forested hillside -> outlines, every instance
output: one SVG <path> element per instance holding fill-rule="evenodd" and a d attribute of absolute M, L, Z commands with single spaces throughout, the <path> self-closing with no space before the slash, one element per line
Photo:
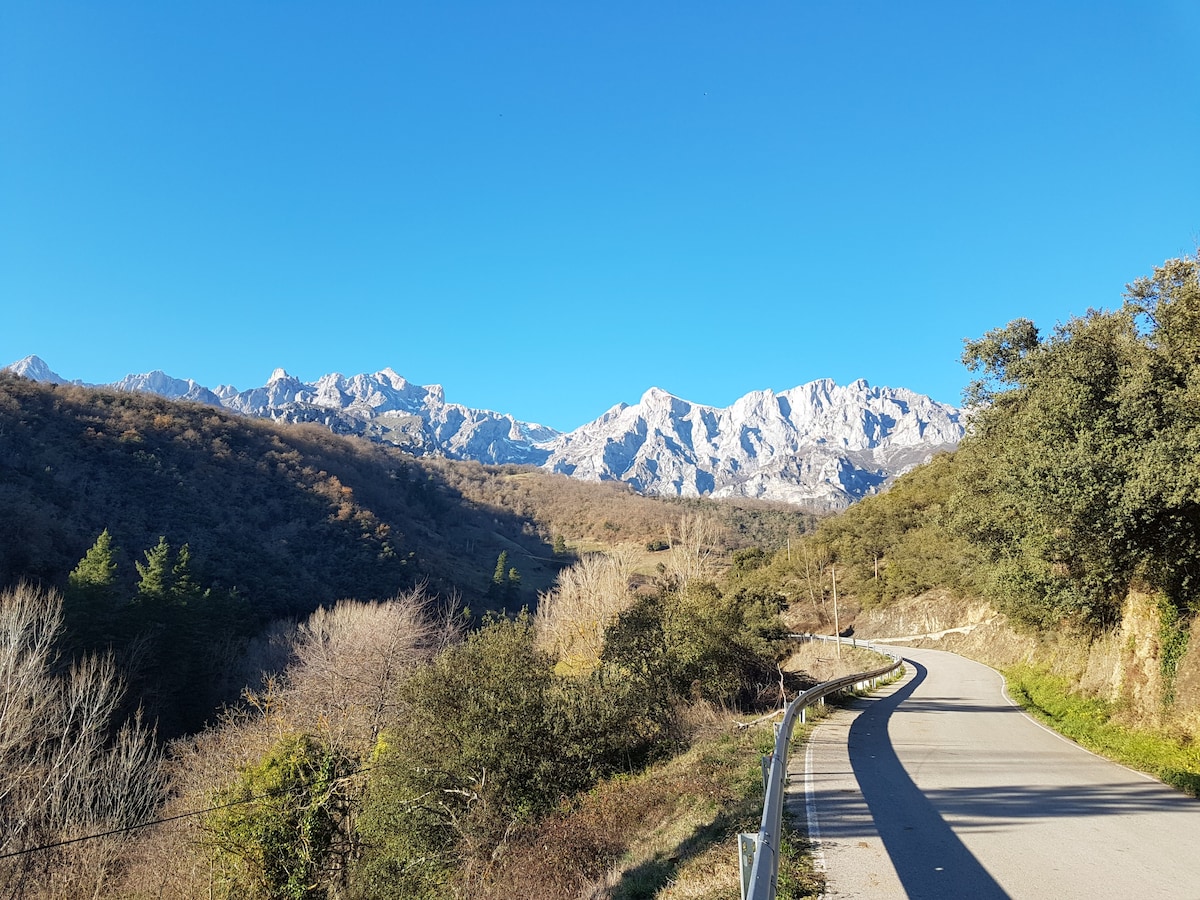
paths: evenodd
<path fill-rule="evenodd" d="M 1200 300 L 1196 258 L 1174 259 L 1128 287 L 1125 305 L 1113 311 L 1092 310 L 1042 335 L 1028 320 L 1018 320 L 966 343 L 962 361 L 979 376 L 968 391 L 974 406 L 971 431 L 958 450 L 900 479 L 893 489 L 821 524 L 808 541 L 809 552 L 843 565 L 844 586 L 868 606 L 936 587 L 981 593 L 1016 621 L 1043 631 L 1066 628 L 1090 634 L 1115 626 L 1131 586 L 1160 596 L 1165 616 L 1191 618 L 1200 603 Z"/>
<path fill-rule="evenodd" d="M 194 578 L 204 586 L 244 597 L 262 617 L 309 612 L 319 604 L 347 596 L 383 597 L 425 578 L 472 593 L 483 589 L 500 548 L 520 546 L 533 556 L 551 557 L 548 539 L 507 510 L 477 508 L 433 471 L 368 442 L 341 439 L 317 427 L 283 427 L 240 417 L 197 404 L 173 403 L 147 395 L 37 384 L 6 375 L 0 379 L 0 496 L 6 512 L 0 562 L 0 581 L 30 577 L 63 587 L 67 574 L 106 527 L 122 551 L 117 560 L 122 581 L 132 582 L 133 564 L 163 536 L 172 547 L 189 544 Z"/>
<path fill-rule="evenodd" d="M 132 695 L 169 736 L 199 727 L 221 701 L 236 698 L 249 673 L 237 661 L 246 644 L 274 620 L 302 617 L 342 599 L 381 600 L 420 585 L 443 603 L 474 612 L 535 606 L 538 593 L 551 587 L 560 569 L 587 548 L 666 543 L 682 512 L 700 508 L 720 522 L 719 553 L 759 540 L 778 547 L 806 521 L 796 511 L 761 503 L 723 505 L 642 498 L 620 484 L 586 484 L 532 469 L 440 460 L 418 460 L 388 446 L 334 435 L 317 426 L 272 424 L 193 403 L 167 401 L 151 395 L 39 383 L 0 374 L 0 579 L 0 588 L 26 580 L 64 591 L 67 652 L 113 648 L 133 685 Z"/>
<path fill-rule="evenodd" d="M 205 405 L 167 401 L 150 395 L 44 384 L 0 373 L 0 538 L 0 585 L 26 577 L 65 588 L 68 574 L 105 528 L 114 540 L 119 579 L 133 588 L 135 563 L 163 537 L 174 548 L 188 543 L 193 579 L 217 592 L 237 592 L 265 619 L 280 614 L 306 614 L 318 605 L 344 597 L 383 597 L 421 581 L 440 592 L 458 592 L 470 605 L 484 604 L 498 554 L 505 549 L 524 580 L 517 601 L 530 602 L 552 582 L 566 550 L 666 538 L 682 510 L 704 508 L 723 522 L 722 544 L 730 549 L 756 542 L 779 547 L 796 527 L 797 509 L 766 503 L 719 504 L 642 498 L 623 485 L 582 483 L 529 468 L 415 458 L 387 446 L 336 436 L 317 426 L 283 425 L 241 417 Z"/>

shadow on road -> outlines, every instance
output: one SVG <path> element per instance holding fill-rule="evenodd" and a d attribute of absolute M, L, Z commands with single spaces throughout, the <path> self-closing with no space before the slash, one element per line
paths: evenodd
<path fill-rule="evenodd" d="M 1009 896 L 964 845 L 909 776 L 889 741 L 869 740 L 871 733 L 886 733 L 888 718 L 928 675 L 925 667 L 906 659 L 915 673 L 913 678 L 893 694 L 863 702 L 863 709 L 850 726 L 848 747 L 851 764 L 872 819 L 908 897 L 929 900 L 970 897 L 974 900 L 996 900 Z M 851 834 L 839 834 L 838 799 L 822 802 L 822 836 L 851 838 Z"/>
<path fill-rule="evenodd" d="M 1012 871 L 998 869 L 995 877 L 963 843 L 961 834 L 983 853 L 971 836 L 986 833 L 1014 833 L 1014 841 L 1030 850 L 1030 834 L 1073 834 L 1099 830 L 1101 818 L 1151 822 L 1171 835 L 1195 833 L 1197 802 L 1153 780 L 1124 779 L 1098 760 L 1088 761 L 1048 736 L 1009 743 L 998 738 L 1016 728 L 1033 727 L 1018 709 L 998 698 L 995 704 L 946 696 L 923 696 L 920 688 L 929 686 L 927 668 L 907 657 L 912 677 L 890 694 L 854 699 L 848 704 L 857 714 L 832 724 L 845 728 L 849 771 L 808 772 L 818 786 L 827 775 L 829 788 L 814 788 L 821 836 L 844 848 L 856 844 L 870 853 L 855 855 L 855 861 L 879 859 L 879 841 L 909 898 L 1007 898 L 996 877 L 1011 878 Z M 1039 831 L 1049 819 L 1074 819 L 1065 832 Z M 1061 847 L 1036 847 L 1050 861 L 1074 840 L 1068 836 Z M 897 754 L 897 745 L 927 790 L 920 790 Z M 966 712 L 980 718 L 965 728 L 953 715 Z M 1104 832 L 1125 835 L 1139 827 L 1125 824 L 1122 831 Z M 991 736 L 984 743 L 972 735 Z"/>

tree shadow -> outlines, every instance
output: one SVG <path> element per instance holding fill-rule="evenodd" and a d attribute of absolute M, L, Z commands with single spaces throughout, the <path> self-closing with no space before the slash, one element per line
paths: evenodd
<path fill-rule="evenodd" d="M 673 879 L 678 869 L 691 859 L 706 851 L 715 843 L 740 830 L 738 817 L 727 810 L 719 810 L 710 821 L 700 824 L 671 851 L 657 854 L 652 858 L 624 872 L 610 895 L 616 900 L 650 900 Z"/>
<path fill-rule="evenodd" d="M 886 734 L 887 720 L 927 677 L 927 670 L 919 664 L 906 660 L 914 669 L 914 678 L 891 695 L 853 703 L 863 709 L 851 724 L 848 737 L 850 762 L 868 811 L 908 897 L 917 898 L 971 898 L 975 900 L 1007 899 L 1008 895 L 964 845 L 932 803 L 909 776 L 890 741 L 867 740 L 868 734 Z M 862 816 L 838 816 L 839 798 L 833 796 L 824 806 L 822 837 L 848 837 L 847 827 L 838 825 L 839 821 L 853 822 Z M 848 828 L 861 833 L 853 824 Z"/>

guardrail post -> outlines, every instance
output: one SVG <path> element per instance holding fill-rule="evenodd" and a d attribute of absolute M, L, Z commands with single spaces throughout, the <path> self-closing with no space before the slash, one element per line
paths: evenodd
<path fill-rule="evenodd" d="M 759 835 L 755 833 L 739 833 L 739 856 L 741 900 L 746 900 L 747 896 L 755 858 L 758 848 Z"/>

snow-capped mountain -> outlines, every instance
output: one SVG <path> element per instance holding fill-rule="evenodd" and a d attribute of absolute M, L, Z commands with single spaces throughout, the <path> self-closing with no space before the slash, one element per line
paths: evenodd
<path fill-rule="evenodd" d="M 566 434 L 504 414 L 447 403 L 441 385 L 414 385 L 390 369 L 347 377 L 334 373 L 307 384 L 277 368 L 264 386 L 241 392 L 226 384 L 213 389 L 157 371 L 128 377 L 107 387 L 220 406 L 245 415 L 287 422 L 316 422 L 340 434 L 352 434 L 395 445 L 417 455 L 436 455 L 495 464 L 525 463 L 586 480 L 622 480 L 644 494 L 760 498 L 836 510 L 872 492 L 940 450 L 953 448 L 964 435 L 961 412 L 908 390 L 872 387 L 861 380 L 844 387 L 824 379 L 781 392 L 753 391 L 726 408 L 698 405 L 651 387 L 636 405 L 619 404 L 592 422 Z M 31 355 L 4 369 L 41 382 L 66 383 L 39 358 Z"/>
<path fill-rule="evenodd" d="M 243 391 L 225 384 L 211 390 L 192 381 L 173 378 L 160 371 L 128 376 L 116 383 L 100 385 L 70 382 L 82 386 L 152 393 L 171 399 L 185 400 L 223 407 L 240 414 L 292 423 L 318 423 L 339 434 L 357 435 L 398 446 L 416 455 L 439 455 L 457 459 L 472 459 L 491 464 L 541 464 L 548 453 L 539 446 L 557 437 L 559 432 L 541 425 L 516 421 L 512 416 L 446 402 L 441 385 L 413 385 L 389 368 L 377 373 L 346 377 L 334 372 L 312 383 L 303 382 L 281 369 L 275 369 L 265 386 Z M 3 369 L 41 382 L 68 383 L 34 355 L 7 366 Z"/>
<path fill-rule="evenodd" d="M 964 434 L 959 410 L 904 389 L 874 388 L 861 380 L 844 387 L 821 379 L 777 394 L 771 391 L 753 391 L 725 409 L 693 404 L 655 388 L 648 391 L 637 405 L 618 405 L 595 421 L 553 441 L 545 468 L 586 479 L 624 481 L 643 493 L 666 495 L 765 498 L 830 509 L 842 508 L 938 452 L 955 446 Z"/>
<path fill-rule="evenodd" d="M 216 390 L 222 406 L 243 414 L 290 422 L 319 422 L 337 433 L 358 435 L 397 445 L 418 455 L 430 454 L 493 463 L 542 463 L 546 454 L 537 447 L 560 433 L 541 425 L 517 421 L 512 416 L 446 402 L 441 385 L 414 385 L 389 368 L 376 373 L 346 377 L 336 373 L 325 375 L 311 385 L 277 368 L 265 386 L 239 393 L 224 385 Z"/>

